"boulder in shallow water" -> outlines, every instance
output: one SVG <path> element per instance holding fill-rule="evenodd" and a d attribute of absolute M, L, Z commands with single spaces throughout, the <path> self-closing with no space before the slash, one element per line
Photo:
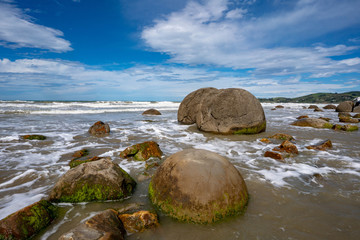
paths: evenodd
<path fill-rule="evenodd" d="M 324 109 L 336 109 L 336 106 L 332 104 L 328 105 L 327 105 L 322 108 Z"/>
<path fill-rule="evenodd" d="M 73 168 L 81 164 L 88 162 L 97 161 L 102 159 L 106 159 L 105 158 L 101 158 L 101 157 L 96 156 L 91 158 L 81 160 L 79 159 L 74 159 L 69 162 L 70 169 L 71 168 Z"/>
<path fill-rule="evenodd" d="M 71 169 L 63 175 L 55 185 L 50 194 L 49 201 L 60 202 L 81 202 L 98 201 L 122 199 L 132 194 L 133 191 L 137 183 L 132 179 L 130 175 L 109 159 L 105 158 L 104 159 L 96 161 L 84 163 L 76 167 Z"/>
<path fill-rule="evenodd" d="M 285 152 L 290 153 L 298 154 L 298 150 L 296 146 L 294 146 L 296 145 L 287 140 L 286 140 L 282 142 L 280 146 L 274 148 L 273 151 Z"/>
<path fill-rule="evenodd" d="M 282 108 L 284 108 L 284 106 L 280 105 L 278 105 L 274 107 L 277 109 Z"/>
<path fill-rule="evenodd" d="M 88 132 L 92 135 L 98 136 L 102 136 L 110 133 L 110 128 L 108 124 L 101 121 L 99 121 L 95 123 L 89 128 Z"/>
<path fill-rule="evenodd" d="M 227 216 L 237 214 L 245 210 L 248 200 L 248 194 L 245 182 L 237 169 L 225 158 L 215 153 L 206 150 L 194 149 L 188 149 L 176 153 L 172 155 L 163 162 L 154 175 L 149 185 L 149 194 L 151 201 L 163 211 L 176 219 L 198 223 L 205 223 L 214 222 Z"/>
<path fill-rule="evenodd" d="M 266 151 L 264 155 L 264 157 L 268 157 L 272 158 L 281 162 L 284 162 L 284 158 L 283 158 L 282 154 L 281 154 L 277 152 L 270 151 Z"/>
<path fill-rule="evenodd" d="M 128 233 L 131 233 L 142 232 L 148 229 L 156 228 L 159 225 L 158 220 L 158 216 L 154 213 L 152 213 L 148 211 L 139 211 L 132 214 L 120 214 L 119 217 L 123 224 L 125 229 Z"/>
<path fill-rule="evenodd" d="M 161 115 L 161 114 L 158 110 L 154 109 L 149 109 L 145 111 L 141 114 L 144 115 Z"/>
<path fill-rule="evenodd" d="M 322 141 L 316 144 L 305 147 L 308 149 L 312 149 L 316 150 L 325 151 L 327 149 L 332 148 L 332 142 L 329 140 L 324 140 L 326 141 Z"/>
<path fill-rule="evenodd" d="M 109 209 L 98 214 L 66 233 L 61 236 L 58 240 L 120 240 L 124 240 L 125 238 L 126 232 L 122 223 L 119 219 L 115 210 Z"/>
<path fill-rule="evenodd" d="M 351 132 L 354 131 L 358 131 L 358 127 L 357 125 L 353 125 L 347 124 L 348 125 L 335 124 L 333 127 L 334 130 L 339 130 Z"/>
<path fill-rule="evenodd" d="M 320 108 L 316 105 L 311 105 L 307 108 L 310 109 L 315 109 Z"/>
<path fill-rule="evenodd" d="M 304 118 L 310 118 L 306 115 L 302 115 L 296 118 L 299 119 L 297 120 Z"/>
<path fill-rule="evenodd" d="M 355 104 L 351 101 L 343 101 L 345 102 L 341 102 L 336 108 L 336 112 L 352 112 L 354 105 Z"/>
<path fill-rule="evenodd" d="M 352 117 L 355 118 L 360 118 L 360 113 L 356 114 Z"/>
<path fill-rule="evenodd" d="M 324 120 L 315 118 L 302 118 L 292 123 L 291 125 L 295 126 L 306 127 L 323 128 L 332 128 L 333 126 L 334 125 Z"/>
<path fill-rule="evenodd" d="M 36 134 L 32 135 L 24 135 L 20 137 L 26 140 L 45 140 L 46 138 L 46 136 L 41 135 L 37 135 Z"/>
<path fill-rule="evenodd" d="M 289 140 L 287 141 L 295 140 L 294 137 L 288 134 L 281 133 L 277 133 L 273 135 L 268 138 L 272 138 L 280 140 Z"/>
<path fill-rule="evenodd" d="M 132 157 L 136 160 L 141 161 L 145 161 L 151 157 L 154 157 L 161 158 L 162 154 L 163 154 L 159 147 L 159 146 L 156 142 L 152 141 L 148 141 L 143 143 L 142 143 L 131 146 L 127 148 L 120 153 L 120 157 L 123 158 L 127 158 Z"/>
<path fill-rule="evenodd" d="M 22 209 L 16 212 L 1 220 L 0 221 L 0 239 L 29 239 L 35 235 L 44 228 L 48 226 L 56 217 L 58 208 L 49 202 L 45 200 L 40 201 Z"/>
<path fill-rule="evenodd" d="M 353 112 L 360 113 L 360 106 L 357 106 L 353 108 Z"/>
<path fill-rule="evenodd" d="M 345 116 L 340 116 L 339 118 L 339 122 L 352 123 L 359 123 L 359 119 L 349 117 Z"/>

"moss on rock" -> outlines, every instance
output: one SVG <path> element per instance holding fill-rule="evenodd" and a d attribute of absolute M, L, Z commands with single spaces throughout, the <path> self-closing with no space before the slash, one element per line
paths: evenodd
<path fill-rule="evenodd" d="M 23 139 L 28 140 L 45 140 L 46 138 L 46 136 L 40 135 L 25 135 L 21 136 Z"/>

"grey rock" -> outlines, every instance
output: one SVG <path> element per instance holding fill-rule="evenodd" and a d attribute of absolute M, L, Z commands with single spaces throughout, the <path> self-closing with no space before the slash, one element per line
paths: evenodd
<path fill-rule="evenodd" d="M 354 104 L 352 101 L 343 101 L 345 102 L 341 102 L 336 108 L 336 112 L 352 112 Z"/>

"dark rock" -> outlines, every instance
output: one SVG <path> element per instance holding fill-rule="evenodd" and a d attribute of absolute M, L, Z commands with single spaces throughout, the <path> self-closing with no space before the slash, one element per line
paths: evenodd
<path fill-rule="evenodd" d="M 115 210 L 109 209 L 98 214 L 66 233 L 61 236 L 58 240 L 120 240 L 124 240 L 125 238 L 126 232 L 122 223 L 119 219 Z"/>
<path fill-rule="evenodd" d="M 156 142 L 152 141 L 147 141 L 149 142 L 146 142 L 134 145 L 127 148 L 120 153 L 120 157 L 123 158 L 133 157 L 136 160 L 141 161 L 145 161 L 151 157 L 154 157 L 161 158 L 162 154 L 163 154 L 159 147 L 159 146 Z"/>
<path fill-rule="evenodd" d="M 317 150 L 324 151 L 327 149 L 332 148 L 332 142 L 330 140 L 326 140 L 321 142 L 320 142 L 314 145 L 307 146 L 306 148 L 309 149 L 313 149 Z"/>
<path fill-rule="evenodd" d="M 29 239 L 38 233 L 44 228 L 48 226 L 56 217 L 58 208 L 49 202 L 45 200 L 41 200 L 16 212 L 1 220 L 0 221 L 0 239 Z"/>
<path fill-rule="evenodd" d="M 324 120 L 315 118 L 302 118 L 304 119 L 300 119 L 291 124 L 291 125 L 305 127 L 323 128 L 332 128 L 333 126 L 334 125 Z"/>
<path fill-rule="evenodd" d="M 101 122 L 103 121 L 99 121 L 95 123 L 94 123 L 90 128 L 88 132 L 92 135 L 98 136 L 102 136 L 110 133 L 110 128 L 108 124 L 106 123 Z"/>
<path fill-rule="evenodd" d="M 273 149 L 273 151 L 285 152 L 290 153 L 298 154 L 298 150 L 296 146 L 294 144 L 287 140 L 285 140 L 281 145 Z"/>
<path fill-rule="evenodd" d="M 306 118 L 310 118 L 306 115 L 302 115 L 296 118 L 299 120 L 300 119 Z"/>
<path fill-rule="evenodd" d="M 264 155 L 265 157 L 269 157 L 282 162 L 285 162 L 283 157 L 282 154 L 275 152 L 270 151 L 266 151 Z"/>
<path fill-rule="evenodd" d="M 336 124 L 332 127 L 332 129 L 337 130 L 347 131 L 349 132 L 354 131 L 358 131 L 358 126 L 354 125 L 349 125 L 351 124 L 346 125 Z"/>
<path fill-rule="evenodd" d="M 323 110 L 319 108 L 316 108 L 315 107 L 314 112 L 323 112 Z"/>
<path fill-rule="evenodd" d="M 149 194 L 151 201 L 163 211 L 176 219 L 198 223 L 205 223 L 214 222 L 228 216 L 243 212 L 248 200 L 248 194 L 246 185 L 238 170 L 225 158 L 215 153 L 206 150 L 192 149 L 189 149 L 176 153 L 167 158 L 157 170 L 149 185 Z"/>
<path fill-rule="evenodd" d="M 355 104 L 351 101 L 343 101 L 345 102 L 341 102 L 336 108 L 336 112 L 352 112 L 354 105 Z"/>
<path fill-rule="evenodd" d="M 280 108 L 284 108 L 285 107 L 281 105 L 278 105 L 274 107 L 278 109 Z"/>
<path fill-rule="evenodd" d="M 310 109 L 315 109 L 320 108 L 316 105 L 311 105 L 307 108 Z"/>
<path fill-rule="evenodd" d="M 76 167 L 71 169 L 63 175 L 55 185 L 50 194 L 49 201 L 60 202 L 81 202 L 98 201 L 122 199 L 130 195 L 133 191 L 137 183 L 122 169 L 108 158 L 104 158 L 100 160 L 84 163 Z"/>
<path fill-rule="evenodd" d="M 84 156 L 86 156 L 90 153 L 89 152 L 87 149 L 83 149 L 78 151 L 77 151 L 71 156 L 75 159 L 76 159 L 80 158 Z"/>
<path fill-rule="evenodd" d="M 125 229 L 128 233 L 131 233 L 142 232 L 148 229 L 156 228 L 159 225 L 158 220 L 158 216 L 154 213 L 152 213 L 148 211 L 139 211 L 132 214 L 123 214 L 119 215 L 119 217 L 123 224 Z"/>
<path fill-rule="evenodd" d="M 101 158 L 97 156 L 94 157 L 82 160 L 78 159 L 74 159 L 69 162 L 70 169 L 71 168 L 73 168 L 79 165 L 84 163 L 89 162 L 95 161 L 103 159 L 104 158 Z"/>
<path fill-rule="evenodd" d="M 351 117 L 351 114 L 347 112 L 339 112 L 338 115 L 338 117 Z"/>
<path fill-rule="evenodd" d="M 339 118 L 339 122 L 352 123 L 359 123 L 359 119 L 348 117 L 344 116 L 340 116 Z"/>
<path fill-rule="evenodd" d="M 329 105 L 327 105 L 322 108 L 324 109 L 336 109 L 336 106 L 331 104 Z"/>
<path fill-rule="evenodd" d="M 161 114 L 158 110 L 154 109 L 149 109 L 145 111 L 141 114 L 144 115 L 161 115 Z"/>
<path fill-rule="evenodd" d="M 21 136 L 23 139 L 28 140 L 45 140 L 46 138 L 46 136 L 40 135 L 25 135 Z"/>
<path fill-rule="evenodd" d="M 277 133 L 273 135 L 268 138 L 272 138 L 280 140 L 289 140 L 287 141 L 296 140 L 292 137 L 294 136 L 288 135 L 290 134 Z"/>

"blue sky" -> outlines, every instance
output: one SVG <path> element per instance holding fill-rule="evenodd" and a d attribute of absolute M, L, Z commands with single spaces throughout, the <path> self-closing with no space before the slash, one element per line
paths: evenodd
<path fill-rule="evenodd" d="M 102 0 L 0 0 L 0 99 L 5 100 L 182 100 L 188 93 L 202 87 L 231 88 L 244 88 L 258 97 L 294 97 L 319 92 L 342 92 L 360 90 L 360 0 L 354 0 L 203 0 Z"/>

